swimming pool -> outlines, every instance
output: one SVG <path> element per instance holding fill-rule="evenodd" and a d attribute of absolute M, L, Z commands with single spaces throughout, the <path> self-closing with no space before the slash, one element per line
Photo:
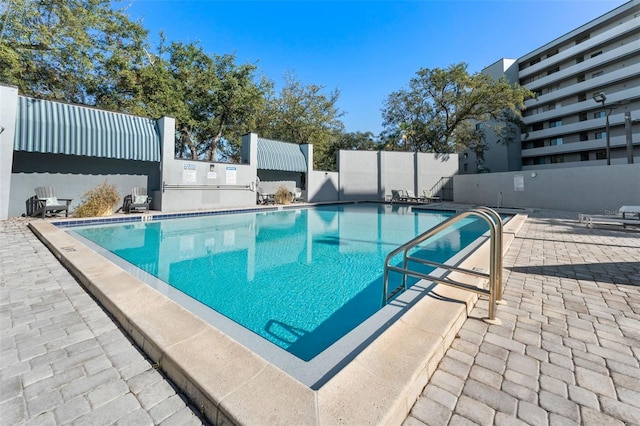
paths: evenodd
<path fill-rule="evenodd" d="M 340 360 L 371 339 L 370 332 L 383 326 L 393 314 L 380 315 L 381 307 L 383 262 L 387 252 L 449 217 L 454 213 L 412 211 L 410 207 L 364 203 L 266 212 L 257 212 L 90 227 L 73 229 L 74 233 L 96 244 L 119 258 L 140 268 L 147 282 L 233 336 L 258 352 L 267 351 L 266 359 L 284 360 L 298 370 L 302 364 L 326 366 L 310 375 L 303 373 L 303 382 L 314 383 Z M 482 222 L 471 219 L 427 241 L 419 250 L 434 260 L 442 262 L 460 252 L 488 229 Z M 298 361 L 278 353 L 273 344 L 293 355 Z M 359 329 L 360 337 L 348 336 Z M 263 342 L 256 340 L 255 333 L 263 338 Z M 343 347 L 338 353 L 332 346 Z"/>

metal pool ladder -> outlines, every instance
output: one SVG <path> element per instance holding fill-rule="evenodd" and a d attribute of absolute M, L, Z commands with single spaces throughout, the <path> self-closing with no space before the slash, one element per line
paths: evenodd
<path fill-rule="evenodd" d="M 439 224 L 422 234 L 404 244 L 388 254 L 385 260 L 383 306 L 399 292 L 407 289 L 407 276 L 410 276 L 478 293 L 489 297 L 488 317 L 485 322 L 498 325 L 502 322 L 496 317 L 496 303 L 503 303 L 502 298 L 502 251 L 503 223 L 498 213 L 487 207 L 477 207 L 458 214 Z M 488 222 L 490 229 L 490 251 L 489 274 L 477 271 L 453 266 L 411 256 L 409 251 L 427 239 L 469 216 L 477 216 Z M 446 273 L 441 278 L 409 269 L 409 262 L 432 266 L 469 275 L 489 279 L 489 289 L 477 287 L 448 278 Z M 402 274 L 402 284 L 389 293 L 388 287 L 389 283 L 389 270 Z M 392 265 L 391 261 L 401 252 L 403 257 L 402 267 Z"/>

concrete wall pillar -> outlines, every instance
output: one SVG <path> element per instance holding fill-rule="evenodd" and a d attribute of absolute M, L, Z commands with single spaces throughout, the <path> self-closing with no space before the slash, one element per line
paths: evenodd
<path fill-rule="evenodd" d="M 14 140 L 16 128 L 16 122 L 18 102 L 18 87 L 2 85 L 0 83 L 0 99 L 3 99 L 0 103 L 0 220 L 5 220 L 8 218 L 11 182 L 14 145 Z"/>
<path fill-rule="evenodd" d="M 253 165 L 257 167 L 257 145 L 258 135 L 255 133 L 250 133 L 242 136 L 242 164 L 248 164 Z"/>
<path fill-rule="evenodd" d="M 306 185 L 304 190 L 303 188 L 303 199 L 309 203 L 318 191 L 319 186 L 321 185 L 321 181 L 318 180 L 318 175 L 313 173 L 313 144 L 304 144 L 300 146 L 300 149 L 304 156 L 305 156 L 307 169 L 306 178 Z"/>
<path fill-rule="evenodd" d="M 160 175 L 159 190 L 153 193 L 152 206 L 153 210 L 163 211 L 162 207 L 163 203 L 164 185 L 166 180 L 169 167 L 167 163 L 174 160 L 175 156 L 175 118 L 171 117 L 163 117 L 157 120 L 158 129 L 160 134 L 161 146 Z"/>

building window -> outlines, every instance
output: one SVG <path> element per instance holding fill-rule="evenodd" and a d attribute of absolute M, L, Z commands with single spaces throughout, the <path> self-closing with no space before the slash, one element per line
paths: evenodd
<path fill-rule="evenodd" d="M 555 49 L 554 51 L 551 51 L 547 53 L 546 57 L 549 58 L 559 53 L 559 49 Z"/>
<path fill-rule="evenodd" d="M 584 82 L 585 80 L 585 74 L 581 74 L 577 76 L 577 80 L 578 84 L 580 82 Z"/>
<path fill-rule="evenodd" d="M 543 93 L 542 94 L 542 89 L 536 89 L 538 90 L 534 90 L 534 94 L 536 98 L 541 97 Z"/>
<path fill-rule="evenodd" d="M 551 128 L 558 127 L 562 125 L 562 120 L 560 119 L 558 120 L 550 121 L 549 124 L 549 128 Z"/>
<path fill-rule="evenodd" d="M 540 62 L 540 57 L 533 59 L 529 62 L 529 66 L 532 66 Z"/>
<path fill-rule="evenodd" d="M 576 57 L 576 63 L 578 64 L 583 62 L 584 60 L 584 56 L 578 56 L 580 57 Z"/>
<path fill-rule="evenodd" d="M 558 67 L 560 66 L 556 67 L 547 71 L 547 75 L 550 75 L 554 73 L 559 72 L 560 68 Z"/>
<path fill-rule="evenodd" d="M 588 40 L 589 40 L 590 36 L 589 34 L 581 38 L 576 40 L 575 43 L 576 45 L 584 42 Z"/>
<path fill-rule="evenodd" d="M 606 116 L 605 111 L 598 111 L 593 114 L 593 118 L 601 118 Z"/>
<path fill-rule="evenodd" d="M 545 158 L 543 157 L 534 157 L 533 160 L 533 164 L 536 165 L 545 164 Z"/>
<path fill-rule="evenodd" d="M 606 138 L 606 131 L 595 132 L 595 139 L 602 139 Z"/>
<path fill-rule="evenodd" d="M 589 161 L 589 152 L 581 152 L 580 155 L 580 161 Z"/>
<path fill-rule="evenodd" d="M 543 123 L 536 123 L 532 124 L 532 131 L 536 131 L 543 130 Z"/>
<path fill-rule="evenodd" d="M 562 155 L 554 155 L 552 156 L 551 157 L 551 163 L 563 163 L 564 161 L 564 156 Z"/>
<path fill-rule="evenodd" d="M 561 137 L 557 137 L 559 138 L 551 138 L 550 141 L 550 145 L 553 146 L 558 145 L 562 145 L 563 143 L 563 138 Z"/>
<path fill-rule="evenodd" d="M 533 147 L 536 148 L 540 148 L 545 146 L 544 141 L 545 140 L 537 140 L 533 142 Z"/>
<path fill-rule="evenodd" d="M 591 55 L 590 57 L 593 58 L 598 56 L 602 54 L 604 52 L 601 50 L 592 54 Z"/>
<path fill-rule="evenodd" d="M 588 118 L 586 113 L 580 113 L 579 116 L 579 120 L 580 122 L 585 121 L 587 121 Z"/>
<path fill-rule="evenodd" d="M 468 172 L 468 165 L 469 164 L 465 163 L 463 165 L 463 170 L 465 173 Z"/>
<path fill-rule="evenodd" d="M 580 141 L 587 141 L 588 139 L 588 132 L 581 132 L 579 136 L 580 137 Z"/>
<path fill-rule="evenodd" d="M 583 93 L 578 95 L 578 102 L 582 102 L 586 101 L 586 94 Z"/>
<path fill-rule="evenodd" d="M 606 151 L 604 150 L 599 150 L 601 151 L 597 151 L 595 154 L 597 160 L 605 160 L 606 158 Z"/>
<path fill-rule="evenodd" d="M 604 74 L 604 70 L 603 72 L 602 70 L 592 74 L 591 77 L 591 78 L 595 78 L 600 76 Z"/>

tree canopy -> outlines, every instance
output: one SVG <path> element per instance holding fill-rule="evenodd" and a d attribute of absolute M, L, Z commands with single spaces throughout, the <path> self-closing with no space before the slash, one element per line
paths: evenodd
<path fill-rule="evenodd" d="M 338 109 L 337 104 L 340 94 L 339 90 L 334 90 L 325 95 L 324 91 L 325 87 L 313 84 L 303 85 L 292 73 L 285 74 L 285 83 L 279 96 L 270 96 L 257 122 L 256 131 L 266 138 L 274 139 L 301 144 L 314 144 L 314 166 L 319 169 L 326 163 L 330 145 L 344 132 L 344 125 L 339 118 L 345 114 Z"/>
<path fill-rule="evenodd" d="M 467 65 L 461 62 L 446 69 L 420 69 L 409 83 L 409 88 L 391 93 L 387 99 L 382 110 L 384 131 L 383 136 L 389 149 L 442 153 L 460 152 L 468 148 L 480 153 L 486 149 L 486 132 L 490 129 L 497 135 L 502 143 L 508 143 L 516 135 L 511 126 L 518 123 L 525 100 L 534 95 L 528 89 L 509 83 L 505 77 L 497 80 L 488 75 L 479 73 L 471 75 L 467 72 Z"/>
<path fill-rule="evenodd" d="M 520 86 L 511 84 L 504 78 L 497 81 L 484 74 L 469 74 L 465 63 L 453 65 L 446 69 L 420 69 L 409 83 L 409 88 L 391 93 L 382 108 L 384 132 L 378 137 L 368 132 L 346 133 L 341 117 L 346 114 L 337 107 L 341 91 L 314 84 L 303 84 L 291 73 L 285 74 L 283 88 L 276 94 L 273 81 L 264 76 L 258 77 L 258 67 L 252 63 L 238 64 L 234 55 L 207 53 L 199 43 L 167 42 L 162 34 L 158 47 L 150 48 L 143 25 L 129 19 L 124 9 L 115 9 L 111 0 L 13 0 L 0 7 L 0 81 L 17 86 L 22 94 L 46 99 L 77 103 L 150 117 L 173 116 L 176 120 L 176 157 L 235 162 L 240 161 L 241 135 L 254 131 L 263 137 L 301 144 L 314 144 L 314 165 L 316 169 L 335 170 L 338 149 L 385 149 L 448 153 L 471 149 L 481 157 L 486 148 L 486 133 L 491 129 L 505 144 L 515 136 L 524 100 L 534 94 Z"/>
<path fill-rule="evenodd" d="M 239 161 L 241 136 L 254 128 L 257 114 L 263 107 L 265 94 L 270 90 L 271 83 L 264 80 L 256 82 L 255 74 L 257 67 L 251 64 L 235 64 L 235 55 L 207 55 L 198 44 L 174 43 L 168 49 L 168 58 L 165 65 L 175 82 L 178 89 L 174 96 L 181 100 L 180 110 L 175 114 L 179 136 L 176 150 L 178 154 L 190 153 L 189 158 L 200 158 L 212 161 L 220 160 Z"/>
<path fill-rule="evenodd" d="M 60 100 L 91 105 L 95 104 L 94 95 L 106 72 L 104 65 L 107 61 L 126 61 L 132 67 L 140 66 L 147 35 L 147 31 L 139 24 L 131 21 L 124 12 L 113 8 L 110 0 L 13 0 L 8 2 L 0 15 L 1 28 L 0 37 L 0 81 L 17 86 L 21 93 L 45 99 Z"/>

